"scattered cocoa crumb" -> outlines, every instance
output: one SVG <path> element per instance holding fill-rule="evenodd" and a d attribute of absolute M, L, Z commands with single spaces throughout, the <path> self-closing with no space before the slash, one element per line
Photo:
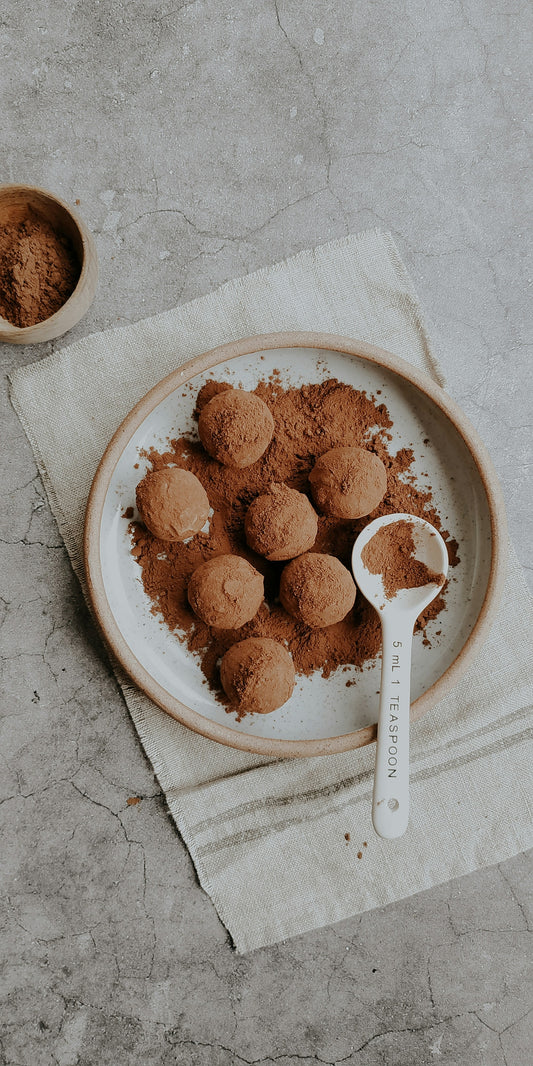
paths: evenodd
<path fill-rule="evenodd" d="M 78 197 L 75 201 L 75 205 L 79 206 L 81 202 L 81 201 Z"/>
<path fill-rule="evenodd" d="M 344 834 L 344 838 L 347 843 L 350 842 L 351 837 L 349 832 L 348 832 Z"/>
<path fill-rule="evenodd" d="M 362 859 L 363 855 L 362 851 L 358 851 L 357 856 L 358 859 Z"/>
<path fill-rule="evenodd" d="M 136 796 L 132 796 L 134 797 L 129 797 L 127 800 L 127 804 L 128 806 L 132 806 L 136 805 L 141 802 L 142 797 Z"/>
<path fill-rule="evenodd" d="M 134 515 L 134 509 L 131 505 L 124 510 L 122 517 L 128 520 L 132 519 Z"/>
<path fill-rule="evenodd" d="M 366 841 L 363 842 L 363 847 L 367 847 L 368 845 Z"/>

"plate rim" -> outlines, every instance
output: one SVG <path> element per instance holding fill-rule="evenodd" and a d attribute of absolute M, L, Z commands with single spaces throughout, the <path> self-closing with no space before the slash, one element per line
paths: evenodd
<path fill-rule="evenodd" d="M 232 748 L 274 758 L 312 757 L 349 751 L 370 743 L 376 739 L 377 724 L 330 738 L 292 740 L 258 737 L 210 720 L 172 696 L 153 678 L 132 652 L 113 616 L 105 591 L 100 558 L 100 530 L 105 500 L 113 473 L 122 452 L 141 423 L 170 393 L 196 376 L 222 363 L 257 352 L 286 348 L 310 348 L 320 351 L 334 351 L 381 366 L 408 381 L 431 399 L 460 434 L 478 470 L 489 507 L 492 555 L 486 593 L 476 622 L 460 652 L 436 682 L 411 705 L 411 722 L 423 716 L 454 687 L 475 657 L 489 633 L 504 586 L 508 548 L 507 524 L 503 494 L 487 448 L 461 408 L 428 374 L 385 349 L 346 336 L 314 331 L 281 331 L 255 335 L 227 342 L 194 357 L 165 376 L 142 397 L 121 422 L 102 455 L 88 496 L 83 533 L 83 558 L 90 602 L 100 632 L 115 658 L 141 691 L 169 715 L 195 732 Z"/>

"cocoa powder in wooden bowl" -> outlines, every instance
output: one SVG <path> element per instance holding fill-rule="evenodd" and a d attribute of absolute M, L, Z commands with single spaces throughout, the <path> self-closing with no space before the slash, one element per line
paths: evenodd
<path fill-rule="evenodd" d="M 15 344 L 33 344 L 56 338 L 71 329 L 87 311 L 95 295 L 97 280 L 97 259 L 94 241 L 87 227 L 68 204 L 51 193 L 30 185 L 0 185 L 0 341 Z"/>

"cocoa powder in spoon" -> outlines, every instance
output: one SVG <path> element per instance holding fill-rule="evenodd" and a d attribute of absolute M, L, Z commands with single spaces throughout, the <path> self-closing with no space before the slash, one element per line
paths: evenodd
<path fill-rule="evenodd" d="M 385 597 L 390 600 L 395 597 L 399 590 L 420 587 L 430 583 L 442 584 L 445 576 L 432 570 L 422 561 L 415 558 L 414 525 L 405 519 L 383 527 L 372 537 L 362 550 L 361 559 L 364 565 L 370 573 L 382 575 Z"/>

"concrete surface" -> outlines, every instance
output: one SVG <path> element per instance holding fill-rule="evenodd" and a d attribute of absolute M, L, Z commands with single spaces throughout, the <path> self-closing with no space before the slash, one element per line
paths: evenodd
<path fill-rule="evenodd" d="M 3 6 L 0 22 L 1 180 L 36 182 L 75 202 L 97 238 L 102 280 L 93 308 L 68 339 L 171 307 L 232 277 L 329 238 L 376 225 L 392 230 L 418 289 L 452 391 L 482 433 L 502 478 L 514 540 L 531 578 L 530 371 L 527 300 L 532 275 L 526 261 L 527 184 L 531 7 L 508 0 L 384 0 L 195 2 L 21 0 Z M 532 1062 L 531 857 L 525 855 L 380 911 L 243 958 L 236 957 L 169 818 L 89 619 L 43 493 L 32 454 L 4 390 L 2 414 L 5 505 L 0 514 L 3 697 L 2 776 L 3 1050 L 1 1062 L 10 1066 L 228 1066 L 280 1064 L 527 1066 Z M 0 348 L 4 371 L 48 354 L 54 344 L 35 348 Z"/>

